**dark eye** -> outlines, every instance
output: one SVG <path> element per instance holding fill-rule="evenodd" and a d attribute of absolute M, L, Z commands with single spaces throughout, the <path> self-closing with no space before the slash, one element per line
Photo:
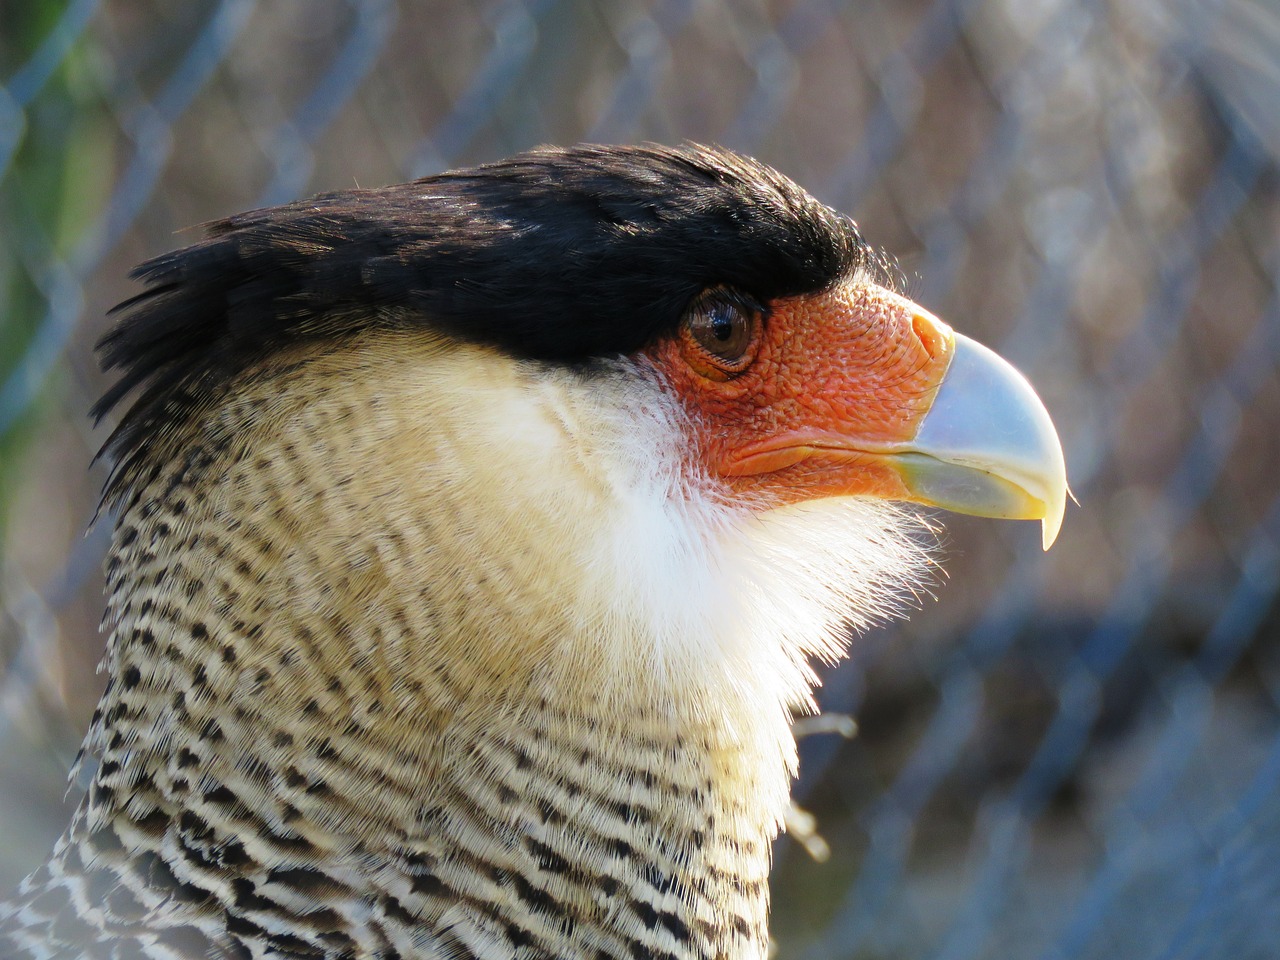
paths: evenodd
<path fill-rule="evenodd" d="M 724 290 L 712 290 L 699 297 L 689 308 L 684 325 L 686 340 L 693 351 L 690 360 L 704 375 L 713 376 L 717 379 L 727 379 L 745 370 L 753 358 L 761 322 L 761 311 Z"/>

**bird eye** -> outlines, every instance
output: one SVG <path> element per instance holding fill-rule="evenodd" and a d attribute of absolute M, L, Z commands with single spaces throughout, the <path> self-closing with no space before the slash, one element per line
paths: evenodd
<path fill-rule="evenodd" d="M 716 380 L 727 380 L 743 372 L 754 358 L 762 321 L 761 310 L 723 289 L 715 289 L 702 294 L 688 309 L 682 328 L 688 361 L 703 375 Z"/>

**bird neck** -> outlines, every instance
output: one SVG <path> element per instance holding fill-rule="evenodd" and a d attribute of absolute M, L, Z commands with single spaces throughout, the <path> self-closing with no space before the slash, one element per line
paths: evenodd
<path fill-rule="evenodd" d="M 667 699 L 602 697 L 556 685 L 531 669 L 519 693 L 474 669 L 437 670 L 406 683 L 401 692 L 387 673 L 375 680 L 319 669 L 324 691 L 307 697 L 287 680 L 292 665 L 259 677 L 261 660 L 243 664 L 245 691 L 231 699 L 192 697 L 165 721 L 169 733 L 163 745 L 136 737 L 116 749 L 109 741 L 74 834 L 75 862 L 128 878 L 143 859 L 161 864 L 136 902 L 182 902 L 163 923 L 199 926 L 215 944 L 222 937 L 280 929 L 314 949 L 340 944 L 335 956 L 371 955 L 379 941 L 449 943 L 459 957 L 498 958 L 523 945 L 543 957 L 762 957 L 766 954 L 769 854 L 787 785 L 790 745 L 782 728 L 775 743 L 745 742 L 727 718 L 696 715 Z M 112 735 L 157 723 L 154 711 L 133 706 L 119 711 Z M 157 624 L 159 646 L 180 633 Z"/>
<path fill-rule="evenodd" d="M 637 370 L 586 376 L 511 364 L 486 351 L 385 334 L 314 352 L 301 347 L 244 376 L 184 427 L 160 438 L 123 497 L 108 568 L 109 682 L 86 747 L 99 760 L 92 787 L 61 852 L 67 870 L 91 864 L 133 895 L 144 926 L 184 924 L 217 942 L 272 943 L 281 936 L 342 956 L 390 943 L 403 955 L 507 956 L 519 946 L 538 957 L 765 956 L 769 846 L 781 823 L 795 760 L 788 713 L 808 703 L 810 655 L 835 656 L 848 626 L 881 612 L 886 574 L 916 555 L 891 512 L 865 503 L 756 516 L 722 502 L 682 465 L 679 416 L 657 380 Z"/>

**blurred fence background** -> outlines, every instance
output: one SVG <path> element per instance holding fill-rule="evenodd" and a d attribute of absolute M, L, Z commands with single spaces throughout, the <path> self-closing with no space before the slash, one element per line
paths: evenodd
<path fill-rule="evenodd" d="M 106 432 L 90 428 L 85 412 L 104 384 L 91 355 L 108 307 L 130 294 L 129 267 L 193 238 L 191 224 L 317 191 L 401 180 L 551 142 L 693 139 L 724 144 L 767 160 L 857 221 L 902 264 L 911 294 L 962 330 L 1000 349 L 1035 381 L 1062 431 L 1075 495 L 1058 547 L 1042 556 L 1035 526 L 947 518 L 949 582 L 913 618 L 856 640 L 853 660 L 827 674 L 825 708 L 859 717 L 858 738 L 808 737 L 798 794 L 832 851 L 820 864 L 791 842 L 779 844 L 774 931 L 782 958 L 1044 958 L 1277 958 L 1280 946 L 1280 177 L 1280 0 L 617 0 L 493 0 L 489 2 L 0 0 L 0 886 L 9 886 L 48 848 L 65 818 L 64 772 L 99 691 L 102 525 L 85 537 L 102 471 L 85 468 Z"/>

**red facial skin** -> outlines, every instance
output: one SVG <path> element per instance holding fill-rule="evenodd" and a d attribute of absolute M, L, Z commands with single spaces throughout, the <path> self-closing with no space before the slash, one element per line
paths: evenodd
<path fill-rule="evenodd" d="M 946 372 L 953 347 L 950 330 L 908 300 L 872 283 L 849 283 L 820 294 L 782 299 L 770 303 L 747 354 L 753 356 L 746 368 L 728 379 L 685 328 L 654 346 L 649 355 L 686 406 L 698 435 L 699 453 L 711 475 L 722 478 L 733 493 L 781 505 L 825 496 L 866 495 L 898 500 L 913 499 L 885 455 L 913 438 Z"/>

